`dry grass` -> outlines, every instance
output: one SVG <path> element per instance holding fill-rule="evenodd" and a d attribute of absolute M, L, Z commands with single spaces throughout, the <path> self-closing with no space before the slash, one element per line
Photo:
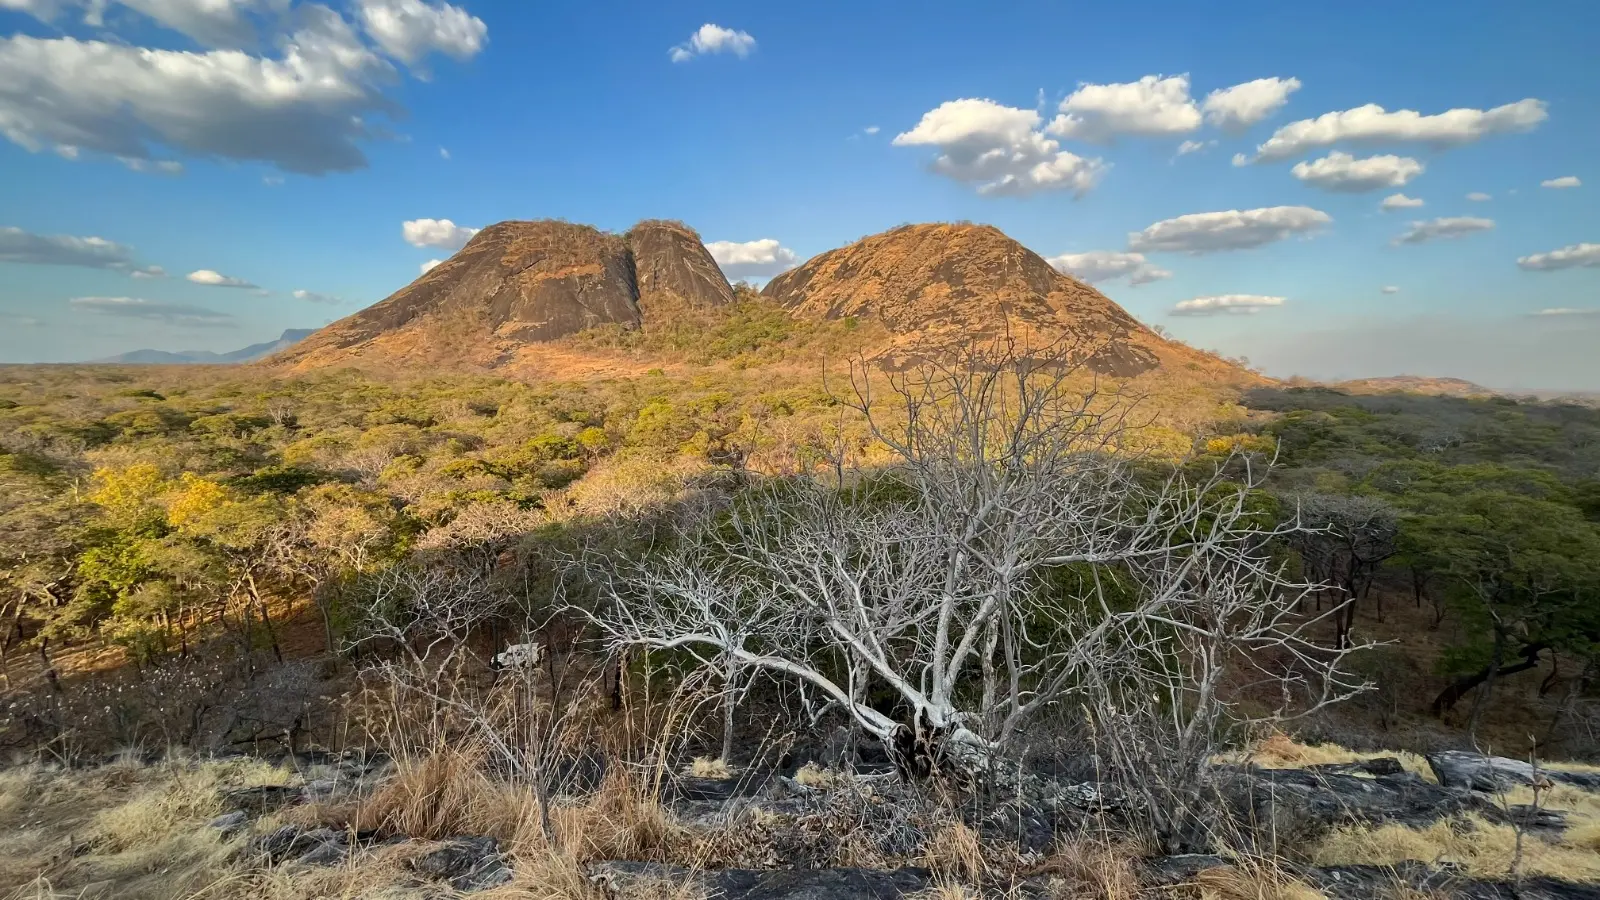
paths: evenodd
<path fill-rule="evenodd" d="M 1477 878 L 1504 878 L 1509 874 L 1515 854 L 1516 832 L 1511 826 L 1494 824 L 1476 815 L 1462 819 L 1438 822 L 1422 830 L 1393 824 L 1379 827 L 1354 826 L 1333 830 L 1312 849 L 1312 861 L 1318 865 L 1374 864 L 1391 865 L 1410 859 L 1432 864 L 1455 863 Z M 1541 874 L 1572 881 L 1600 881 L 1600 854 L 1565 841 L 1554 845 L 1532 836 L 1525 838 L 1522 871 L 1527 874 Z"/>
<path fill-rule="evenodd" d="M 982 895 L 955 881 L 941 880 L 911 896 L 911 900 L 980 900 Z"/>
<path fill-rule="evenodd" d="M 1299 768 L 1317 765 L 1360 762 L 1382 757 L 1396 757 L 1407 771 L 1413 772 L 1431 782 L 1436 780 L 1430 767 L 1422 755 L 1408 751 L 1358 752 L 1333 744 L 1303 744 L 1280 732 L 1275 732 L 1254 746 L 1222 754 L 1214 760 L 1219 763 L 1240 765 L 1251 763 L 1267 768 Z"/>
<path fill-rule="evenodd" d="M 794 781 L 804 786 L 817 789 L 832 789 L 851 780 L 848 775 L 821 767 L 812 762 L 808 762 L 795 773 Z"/>
<path fill-rule="evenodd" d="M 706 757 L 696 757 L 685 770 L 685 774 L 694 777 L 700 778 L 724 780 L 734 776 L 735 771 L 725 760 Z"/>
<path fill-rule="evenodd" d="M 1048 857 L 1031 870 L 1029 874 L 1050 876 L 1050 895 L 1061 900 L 1069 898 L 1092 897 L 1102 900 L 1133 900 L 1141 895 L 1140 879 L 1133 862 L 1143 855 L 1136 847 L 1104 841 L 1072 840 L 1059 843 Z"/>
<path fill-rule="evenodd" d="M 1291 877 L 1270 864 L 1261 864 L 1251 861 L 1235 865 L 1204 870 L 1195 876 L 1192 886 L 1197 889 L 1200 900 L 1326 900 L 1325 895 L 1309 885 Z"/>
<path fill-rule="evenodd" d="M 957 819 L 943 824 L 932 830 L 923 843 L 923 864 L 940 876 L 953 879 L 957 878 L 980 882 L 988 872 L 988 866 L 984 856 L 982 844 L 978 832 Z"/>

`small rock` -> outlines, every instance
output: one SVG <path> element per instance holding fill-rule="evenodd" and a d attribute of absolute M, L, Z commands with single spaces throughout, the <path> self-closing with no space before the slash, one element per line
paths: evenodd
<path fill-rule="evenodd" d="M 418 874 L 434 880 L 447 881 L 458 891 L 476 891 L 499 885 L 511 880 L 512 873 L 499 849 L 498 843 L 493 837 L 456 837 L 448 840 L 441 846 L 412 860 L 410 866 Z"/>
<path fill-rule="evenodd" d="M 216 817 L 208 823 L 208 827 L 217 830 L 224 839 L 231 837 L 246 828 L 249 823 L 249 814 L 242 810 L 236 810 Z"/>
<path fill-rule="evenodd" d="M 344 860 L 346 853 L 346 849 L 342 843 L 326 842 L 315 847 L 295 859 L 296 864 L 307 866 L 335 866 Z"/>
<path fill-rule="evenodd" d="M 220 792 L 224 804 L 228 807 L 244 810 L 253 815 L 261 815 L 298 802 L 302 799 L 302 790 L 299 786 L 277 785 L 261 785 L 244 788 L 225 789 Z"/>
<path fill-rule="evenodd" d="M 251 853 L 266 857 L 273 862 L 279 862 L 291 858 L 296 858 L 324 844 L 334 844 L 342 847 L 345 840 L 344 834 L 327 828 L 321 828 L 308 830 L 295 825 L 285 825 L 257 838 L 249 847 Z"/>

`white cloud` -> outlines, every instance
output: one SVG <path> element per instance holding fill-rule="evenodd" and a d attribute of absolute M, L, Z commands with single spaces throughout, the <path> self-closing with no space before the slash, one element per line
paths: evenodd
<path fill-rule="evenodd" d="M 439 151 L 440 157 L 445 160 L 450 160 L 451 156 L 450 151 L 446 148 L 440 146 Z"/>
<path fill-rule="evenodd" d="M 1194 140 L 1185 140 L 1179 146 L 1176 152 L 1178 156 L 1186 155 L 1216 146 L 1217 140 L 1198 141 Z"/>
<path fill-rule="evenodd" d="M 1420 207 L 1424 205 L 1424 201 L 1418 198 L 1409 197 L 1403 193 L 1396 193 L 1384 198 L 1380 204 L 1380 208 L 1385 211 L 1399 209 Z"/>
<path fill-rule="evenodd" d="M 442 2 L 429 3 L 422 0 L 357 0 L 357 14 L 366 33 L 389 55 L 409 65 L 414 65 L 432 52 L 439 52 L 459 60 L 469 59 L 481 51 L 487 40 L 487 27 L 482 20 L 451 4 Z"/>
<path fill-rule="evenodd" d="M 196 42 L 209 47 L 246 47 L 256 42 L 256 29 L 247 13 L 281 14 L 288 11 L 290 0 L 116 0 L 123 5 L 140 12 L 164 26 L 193 38 Z M 90 3 L 90 18 L 94 16 L 97 6 Z"/>
<path fill-rule="evenodd" d="M 341 299 L 328 295 L 301 289 L 295 289 L 290 295 L 296 299 L 311 303 L 333 305 L 341 303 Z"/>
<path fill-rule="evenodd" d="M 1254 314 L 1264 309 L 1280 307 L 1287 301 L 1285 297 L 1242 294 L 1220 295 L 1198 297 L 1180 302 L 1169 313 L 1173 315 L 1202 316 L 1224 314 Z"/>
<path fill-rule="evenodd" d="M 1541 187 L 1556 189 L 1568 189 L 1580 187 L 1582 182 L 1577 176 L 1563 176 L 1561 177 L 1545 180 L 1541 182 Z"/>
<path fill-rule="evenodd" d="M 235 324 L 235 316 L 187 304 L 165 303 L 136 298 L 122 297 L 80 297 L 69 300 L 69 304 L 73 309 L 101 315 L 154 321 L 176 326 L 209 327 L 227 327 Z"/>
<path fill-rule="evenodd" d="M 117 156 L 116 160 L 131 171 L 142 173 L 154 173 L 170 175 L 181 174 L 184 170 L 183 163 L 173 160 L 153 160 L 124 156 Z M 76 160 L 77 154 L 75 149 L 71 157 Z M 57 147 L 58 152 L 62 149 Z"/>
<path fill-rule="evenodd" d="M 449 219 L 422 218 L 414 220 L 409 220 L 402 223 L 402 231 L 405 242 L 417 247 L 436 247 L 454 251 L 464 246 L 480 229 L 457 225 Z"/>
<path fill-rule="evenodd" d="M 165 278 L 166 274 L 164 268 L 158 265 L 152 265 L 144 267 L 133 269 L 128 272 L 131 278 L 142 280 Z"/>
<path fill-rule="evenodd" d="M 756 40 L 747 32 L 725 28 L 715 24 L 708 23 L 701 26 L 685 43 L 672 47 L 668 52 L 672 62 L 685 62 L 699 55 L 731 53 L 740 58 L 747 57 L 756 47 Z"/>
<path fill-rule="evenodd" d="M 792 268 L 800 262 L 794 251 L 782 246 L 777 239 L 766 238 L 746 242 L 716 241 L 705 245 L 711 256 L 730 279 L 742 277 L 770 277 Z"/>
<path fill-rule="evenodd" d="M 1548 252 L 1522 257 L 1517 260 L 1518 266 L 1526 270 L 1545 271 L 1579 267 L 1600 267 L 1600 244 L 1592 243 L 1579 243 Z"/>
<path fill-rule="evenodd" d="M 1414 244 L 1439 239 L 1451 239 L 1494 228 L 1494 223 L 1492 219 L 1472 217 L 1442 217 L 1427 221 L 1414 221 L 1408 230 L 1393 240 L 1395 244 Z"/>
<path fill-rule="evenodd" d="M 224 275 L 216 271 L 207 269 L 201 269 L 189 273 L 185 278 L 189 281 L 196 284 L 208 286 L 250 289 L 260 291 L 259 287 L 245 280 Z"/>
<path fill-rule="evenodd" d="M 935 172 L 965 183 L 977 183 L 980 195 L 1022 195 L 1051 190 L 1068 190 L 1080 195 L 1093 188 L 1107 167 L 1100 159 L 1087 159 L 1060 149 L 1060 144 L 1037 130 L 1042 118 L 1037 112 L 1005 106 L 986 99 L 963 99 L 945 102 L 924 115 L 915 128 L 893 138 L 894 146 L 935 146 L 940 152 L 931 165 Z"/>
<path fill-rule="evenodd" d="M 1302 83 L 1297 79 L 1272 77 L 1255 80 L 1208 93 L 1202 107 L 1207 121 L 1227 132 L 1238 133 L 1274 114 L 1287 103 L 1289 94 L 1299 89 Z"/>
<path fill-rule="evenodd" d="M 430 259 L 420 264 L 420 274 L 425 274 L 442 263 L 444 260 L 436 259 Z"/>
<path fill-rule="evenodd" d="M 1232 166 L 1237 167 L 1242 167 L 1248 165 L 1251 160 L 1245 153 L 1235 153 L 1231 159 Z"/>
<path fill-rule="evenodd" d="M 1184 215 L 1156 223 L 1139 232 L 1129 233 L 1129 249 L 1144 252 L 1157 251 L 1201 253 L 1251 248 L 1285 239 L 1298 234 L 1311 234 L 1333 220 L 1321 210 L 1302 206 L 1279 206 L 1246 210 L 1232 210 Z"/>
<path fill-rule="evenodd" d="M 1347 153 L 1335 151 L 1327 156 L 1310 162 L 1300 161 L 1291 170 L 1292 175 L 1300 181 L 1331 192 L 1365 192 L 1404 185 L 1424 171 L 1424 164 L 1413 158 L 1390 155 L 1373 156 L 1359 159 Z"/>
<path fill-rule="evenodd" d="M 1600 316 L 1600 307 L 1592 308 L 1579 308 L 1560 307 L 1542 309 L 1530 314 L 1539 317 L 1586 316 Z"/>
<path fill-rule="evenodd" d="M 43 326 L 43 321 L 34 317 L 0 311 L 0 322 L 12 327 L 33 328 Z M 5 8 L 5 0 L 0 0 L 0 8 Z"/>
<path fill-rule="evenodd" d="M 874 125 L 870 125 L 863 129 L 864 133 L 868 135 L 876 135 L 881 131 L 880 126 Z"/>
<path fill-rule="evenodd" d="M 399 107 L 379 91 L 395 75 L 392 67 L 363 43 L 348 22 L 325 6 L 300 6 L 301 29 L 281 39 L 278 59 L 258 57 L 234 50 L 195 52 L 155 49 L 71 38 L 41 39 L 19 34 L 0 40 L 0 135 L 31 151 L 62 145 L 155 165 L 151 145 L 162 145 L 201 157 L 262 161 L 287 171 L 314 174 L 363 168 L 368 162 L 358 142 L 380 135 L 367 121 L 371 114 L 395 115 Z"/>
<path fill-rule="evenodd" d="M 1531 130 L 1547 118 L 1546 102 L 1530 98 L 1488 110 L 1460 108 L 1433 115 L 1426 115 L 1410 110 L 1387 111 L 1379 105 L 1372 104 L 1294 122 L 1281 127 L 1264 143 L 1257 148 L 1257 159 L 1261 161 L 1279 160 L 1342 142 L 1419 142 L 1439 147 L 1448 147 L 1474 142 L 1486 136 Z"/>
<path fill-rule="evenodd" d="M 1201 112 L 1189 94 L 1189 80 L 1187 75 L 1167 77 L 1148 75 L 1135 82 L 1111 84 L 1083 84 L 1060 103 L 1058 116 L 1050 123 L 1048 131 L 1062 137 L 1097 143 L 1109 143 L 1119 136 L 1168 136 L 1192 132 L 1201 125 Z"/>
<path fill-rule="evenodd" d="M 155 277 L 162 273 L 160 267 L 138 267 L 133 258 L 132 248 L 97 236 L 42 235 L 31 233 L 17 227 L 0 227 L 0 262 L 74 266 L 125 272 L 136 277 Z"/>
<path fill-rule="evenodd" d="M 1482 192 L 1471 192 L 1465 195 L 1467 200 L 1475 202 L 1486 202 L 1492 200 L 1492 195 Z"/>
<path fill-rule="evenodd" d="M 1137 286 L 1172 277 L 1171 272 L 1149 263 L 1143 254 L 1134 252 L 1105 251 L 1101 250 L 1074 254 L 1064 254 L 1048 258 L 1048 262 L 1058 270 L 1091 283 L 1098 283 L 1126 277 L 1129 286 Z"/>
<path fill-rule="evenodd" d="M 1400 292 L 1400 288 L 1397 286 L 1383 286 L 1380 291 L 1384 294 L 1395 294 Z"/>

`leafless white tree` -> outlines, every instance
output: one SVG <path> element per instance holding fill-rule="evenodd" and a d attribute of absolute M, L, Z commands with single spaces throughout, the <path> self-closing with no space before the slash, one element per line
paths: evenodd
<path fill-rule="evenodd" d="M 844 710 L 890 749 L 904 773 L 977 772 L 1010 747 L 1041 711 L 1064 704 L 1084 708 L 1103 730 L 1121 726 L 1132 709 L 1165 732 L 1162 754 L 1195 771 L 1215 744 L 1215 729 L 1252 672 L 1270 685 L 1275 715 L 1318 708 L 1361 689 L 1337 665 L 1349 650 L 1322 646 L 1310 636 L 1318 622 L 1296 615 L 1297 602 L 1311 587 L 1291 580 L 1277 555 L 1278 540 L 1289 530 L 1261 511 L 1260 469 L 1241 457 L 1197 478 L 1141 459 L 1129 449 L 1133 403 L 1097 387 L 1072 352 L 1029 353 L 1014 344 L 969 350 L 957 358 L 887 377 L 854 365 L 848 398 L 890 457 L 889 464 L 760 482 L 741 492 L 725 510 L 684 523 L 671 550 L 623 568 L 611 584 L 611 608 L 598 622 L 613 644 L 690 652 L 710 665 L 736 664 L 789 678 Z M 908 713 L 896 719 L 868 704 L 867 684 L 891 687 Z M 874 393 L 886 377 L 891 388 L 884 399 Z"/>

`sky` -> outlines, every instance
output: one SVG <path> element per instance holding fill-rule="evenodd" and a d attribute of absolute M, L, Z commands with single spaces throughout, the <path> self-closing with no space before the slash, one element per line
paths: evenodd
<path fill-rule="evenodd" d="M 782 4 L 487 0 L 0 0 L 0 362 L 79 362 L 139 348 L 226 351 L 339 318 L 395 292 L 493 221 L 555 217 L 622 231 L 641 218 L 679 218 L 697 229 L 731 277 L 761 281 L 816 254 L 909 221 L 987 222 L 1102 290 L 1141 319 L 1197 346 L 1248 359 L 1270 375 L 1333 379 L 1405 374 L 1463 377 L 1502 389 L 1600 390 L 1600 3 L 1582 2 L 1226 3 L 947 2 Z"/>

